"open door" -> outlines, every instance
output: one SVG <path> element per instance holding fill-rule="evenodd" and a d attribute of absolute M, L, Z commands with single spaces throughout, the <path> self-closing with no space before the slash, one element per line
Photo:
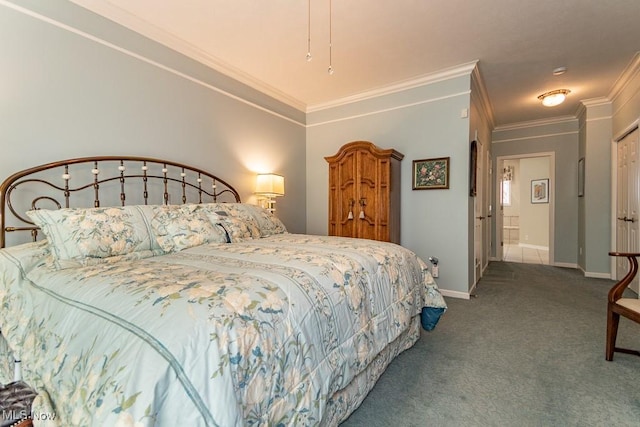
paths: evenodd
<path fill-rule="evenodd" d="M 488 255 L 485 251 L 485 239 L 489 222 L 487 208 L 487 192 L 486 185 L 487 181 L 486 172 L 486 164 L 487 154 L 485 148 L 480 141 L 472 141 L 470 147 L 470 154 L 471 162 L 470 166 L 471 180 L 471 191 L 470 195 L 474 197 L 474 278 L 473 287 L 479 281 L 482 276 Z"/>

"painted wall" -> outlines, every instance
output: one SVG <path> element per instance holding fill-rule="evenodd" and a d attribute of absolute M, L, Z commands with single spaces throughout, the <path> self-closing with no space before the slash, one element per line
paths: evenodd
<path fill-rule="evenodd" d="M 437 82 L 390 95 L 377 97 L 308 114 L 307 147 L 307 231 L 312 234 L 326 234 L 328 227 L 328 167 L 324 157 L 334 155 L 343 144 L 355 140 L 368 140 L 382 148 L 393 148 L 406 155 L 401 164 L 401 244 L 414 251 L 425 260 L 431 255 L 440 259 L 440 276 L 437 282 L 442 289 L 467 295 L 469 286 L 469 176 L 468 172 L 469 152 L 469 118 L 461 118 L 461 111 L 470 107 L 470 75 L 466 75 Z M 412 160 L 450 156 L 450 190 L 412 190 Z"/>
<path fill-rule="evenodd" d="M 586 218 L 586 206 L 584 197 L 578 197 L 578 252 L 577 256 L 578 260 L 578 267 L 584 271 L 586 271 Z M 586 152 L 587 137 L 586 114 L 586 108 L 581 108 L 577 115 L 579 126 L 578 145 L 579 143 L 578 154 L 579 161 L 586 162 L 585 156 Z M 579 181 L 578 185 L 581 185 Z M 580 191 L 579 187 L 577 191 Z"/>
<path fill-rule="evenodd" d="M 612 167 L 611 147 L 612 133 L 612 104 L 608 99 L 584 101 L 585 114 L 580 116 L 584 120 L 581 129 L 581 141 L 580 158 L 584 158 L 585 167 L 584 196 L 579 198 L 580 220 L 582 234 L 579 239 L 578 257 L 582 257 L 580 266 L 587 276 L 606 277 L 610 274 L 610 259 L 608 255 L 611 245 Z"/>
<path fill-rule="evenodd" d="M 286 196 L 277 200 L 278 215 L 292 232 L 304 232 L 306 228 L 305 187 L 305 114 L 287 106 L 186 57 L 66 1 L 16 1 L 0 4 L 0 173 L 3 176 L 34 165 L 68 158 L 95 155 L 136 155 L 171 159 L 211 171 L 236 187 L 244 202 L 254 202 L 255 175 L 259 172 L 276 172 L 285 176 Z"/>
<path fill-rule="evenodd" d="M 562 118 L 557 120 L 534 122 L 518 125 L 500 127 L 493 131 L 492 151 L 494 171 L 497 167 L 496 158 L 500 156 L 519 155 L 547 152 L 555 153 L 554 179 L 550 189 L 555 202 L 554 217 L 555 228 L 554 233 L 554 254 L 551 262 L 561 266 L 573 267 L 577 266 L 578 217 L 577 184 L 578 138 L 578 121 L 573 118 Z M 492 236 L 494 250 L 491 255 L 495 257 L 495 248 L 500 246 L 495 240 L 495 232 Z M 495 215 L 493 221 L 495 230 Z M 496 188 L 495 180 L 492 185 Z"/>
<path fill-rule="evenodd" d="M 519 192 L 522 196 L 520 200 L 520 244 L 534 247 L 549 248 L 549 203 L 532 203 L 532 181 L 537 180 L 550 179 L 549 169 L 550 167 L 549 156 L 544 157 L 522 158 L 519 163 L 520 167 L 518 184 Z M 553 182 L 549 180 L 549 188 Z"/>

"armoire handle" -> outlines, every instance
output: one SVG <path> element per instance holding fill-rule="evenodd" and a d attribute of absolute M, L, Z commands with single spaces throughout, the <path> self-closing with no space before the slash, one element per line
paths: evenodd
<path fill-rule="evenodd" d="M 349 210 L 347 218 L 347 220 L 353 220 L 354 216 L 353 215 L 353 208 L 355 205 L 355 201 L 352 197 L 350 200 L 349 198 Z"/>
<path fill-rule="evenodd" d="M 360 198 L 359 200 L 359 204 L 361 208 L 359 216 L 359 219 L 365 219 L 366 217 L 364 210 L 364 208 L 366 205 L 366 198 Z"/>

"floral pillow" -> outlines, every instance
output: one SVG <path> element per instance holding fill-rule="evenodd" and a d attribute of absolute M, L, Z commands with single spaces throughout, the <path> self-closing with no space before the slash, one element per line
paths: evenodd
<path fill-rule="evenodd" d="M 286 226 L 274 215 L 262 207 L 254 205 L 241 203 L 214 203 L 200 205 L 200 209 L 204 210 L 213 222 L 220 221 L 226 228 L 243 229 L 243 235 L 235 236 L 244 239 L 264 237 L 276 234 L 287 233 Z M 239 221 L 244 222 L 245 226 L 236 223 Z"/>
<path fill-rule="evenodd" d="M 89 208 L 71 208 L 55 210 L 38 209 L 26 212 L 30 219 L 40 228 L 47 238 L 53 259 L 54 266 L 59 269 L 74 267 L 90 264 L 90 260 L 118 257 L 126 257 L 141 258 L 154 255 L 149 230 L 140 212 L 133 206 L 121 207 Z"/>
<path fill-rule="evenodd" d="M 254 219 L 258 226 L 261 237 L 266 237 L 277 234 L 282 234 L 287 232 L 286 228 L 280 219 L 266 209 L 256 205 L 246 204 L 230 204 L 230 207 L 234 207 L 247 215 L 249 215 Z"/>
<path fill-rule="evenodd" d="M 237 209 L 238 204 L 224 203 L 214 203 L 210 204 L 197 205 L 197 210 L 204 213 L 212 223 L 221 225 L 227 233 L 229 238 L 229 242 L 233 243 L 262 237 L 257 223 L 253 217 L 241 210 Z"/>
<path fill-rule="evenodd" d="M 153 206 L 147 211 L 151 213 L 150 223 L 151 228 L 157 242 L 165 252 L 174 252 L 208 243 L 227 243 L 227 237 L 224 229 L 209 220 L 205 214 L 194 207 L 197 205 L 179 205 L 177 206 Z"/>
<path fill-rule="evenodd" d="M 235 243 L 261 237 L 257 227 L 243 219 L 231 216 L 226 211 L 218 211 L 215 217 L 209 216 L 210 220 L 216 221 L 216 223 L 221 225 L 227 233 L 229 242 Z"/>

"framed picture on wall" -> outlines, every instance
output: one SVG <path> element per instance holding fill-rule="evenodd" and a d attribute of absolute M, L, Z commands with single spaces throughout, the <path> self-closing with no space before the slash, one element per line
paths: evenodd
<path fill-rule="evenodd" d="M 549 203 L 549 178 L 545 179 L 537 179 L 531 181 L 531 204 L 540 203 Z"/>
<path fill-rule="evenodd" d="M 449 189 L 449 157 L 441 157 L 443 158 L 438 158 L 415 160 L 413 162 L 413 190 L 440 189 Z"/>

